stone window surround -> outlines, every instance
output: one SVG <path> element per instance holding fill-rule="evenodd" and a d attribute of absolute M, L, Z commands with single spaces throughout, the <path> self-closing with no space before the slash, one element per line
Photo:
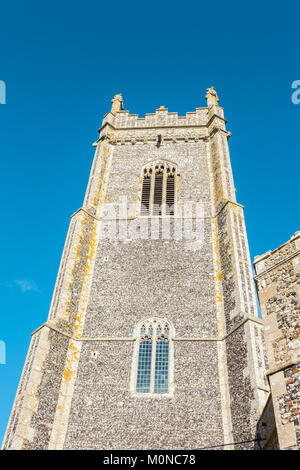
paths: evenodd
<path fill-rule="evenodd" d="M 175 217 L 177 214 L 177 194 L 178 182 L 180 174 L 178 171 L 178 167 L 177 164 L 169 160 L 162 158 L 151 161 L 142 166 L 141 174 L 138 185 L 138 196 L 137 203 L 136 216 L 141 217 Z M 162 215 L 154 215 L 153 212 L 154 186 L 155 188 L 155 165 L 164 165 L 164 179 L 162 194 Z M 152 169 L 151 184 L 150 202 L 149 211 L 149 215 L 141 215 L 142 194 L 144 177 L 145 171 L 149 171 L 150 167 Z M 174 214 L 166 214 L 166 181 L 167 169 L 174 170 Z"/>
<path fill-rule="evenodd" d="M 174 327 L 172 325 L 166 318 L 154 317 L 144 319 L 137 324 L 135 328 L 134 335 L 133 357 L 132 362 L 130 386 L 130 392 L 133 397 L 144 398 L 171 398 L 174 394 L 174 350 L 173 339 L 175 335 Z M 147 393 L 141 392 L 142 393 L 136 392 L 138 362 L 140 342 L 144 337 L 141 333 L 141 329 L 143 325 L 155 325 L 159 323 L 161 325 L 168 325 L 169 331 L 168 337 L 169 345 L 169 356 L 168 379 L 168 393 L 154 393 L 155 371 L 155 355 L 156 347 L 152 347 L 151 376 L 150 388 L 151 392 Z M 157 340 L 156 329 L 154 326 L 153 331 L 152 342 L 156 345 Z"/>

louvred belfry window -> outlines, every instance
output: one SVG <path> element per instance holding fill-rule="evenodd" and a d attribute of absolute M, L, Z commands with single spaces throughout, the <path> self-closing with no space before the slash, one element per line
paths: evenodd
<path fill-rule="evenodd" d="M 151 175 L 146 173 L 147 174 L 144 174 L 142 191 L 141 206 L 141 215 L 145 215 L 145 216 L 149 215 L 150 196 L 151 184 Z"/>
<path fill-rule="evenodd" d="M 166 214 L 169 215 L 174 215 L 175 194 L 175 173 L 173 172 L 167 171 L 166 192 Z"/>
<path fill-rule="evenodd" d="M 143 178 L 141 202 L 141 210 L 140 214 L 143 216 L 149 216 L 174 215 L 175 211 L 175 198 L 177 171 L 175 165 L 169 162 L 166 161 L 162 162 L 153 162 L 146 166 L 143 171 Z"/>

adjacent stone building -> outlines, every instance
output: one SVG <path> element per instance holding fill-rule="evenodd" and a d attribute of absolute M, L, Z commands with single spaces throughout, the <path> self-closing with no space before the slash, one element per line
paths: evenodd
<path fill-rule="evenodd" d="M 254 263 L 256 274 L 256 281 L 264 325 L 266 343 L 268 368 L 267 373 L 270 386 L 271 396 L 258 424 L 258 435 L 266 440 L 263 445 L 267 449 L 275 448 L 286 449 L 300 449 L 300 232 L 296 232 L 289 241 L 273 251 L 269 251 L 261 256 L 256 256 Z"/>
<path fill-rule="evenodd" d="M 122 96 L 114 96 L 111 110 L 103 120 L 83 206 L 72 216 L 47 322 L 34 332 L 3 444 L 4 449 L 199 449 L 203 448 L 254 449 L 258 421 L 269 393 L 264 361 L 262 321 L 258 318 L 252 272 L 242 206 L 236 200 L 228 146 L 229 133 L 226 129 L 226 121 L 215 90 L 209 87 L 206 94 L 207 105 L 181 117 L 162 106 L 153 113 L 141 118 L 124 110 Z"/>

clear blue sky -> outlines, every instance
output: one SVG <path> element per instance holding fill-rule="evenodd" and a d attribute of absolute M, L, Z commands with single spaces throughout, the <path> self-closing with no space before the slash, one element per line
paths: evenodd
<path fill-rule="evenodd" d="M 213 85 L 218 92 L 232 136 L 230 146 L 238 202 L 244 205 L 251 255 L 261 254 L 285 242 L 299 227 L 299 142 L 300 105 L 291 104 L 292 82 L 300 78 L 299 62 L 299 8 L 286 2 L 256 1 L 189 1 L 113 2 L 64 0 L 47 2 L 27 1 L 2 2 L 0 38 L 1 50 L 0 77 L 7 85 L 7 104 L 0 106 L 1 201 L 1 315 L 0 339 L 5 341 L 7 349 L 7 365 L 0 365 L 0 442 L 3 436 L 30 340 L 30 333 L 46 320 L 70 216 L 81 206 L 88 178 L 94 150 L 91 145 L 97 138 L 97 130 L 105 113 L 109 111 L 112 95 L 122 92 L 127 110 L 142 115 L 163 105 L 181 115 L 205 104 L 205 89 Z"/>

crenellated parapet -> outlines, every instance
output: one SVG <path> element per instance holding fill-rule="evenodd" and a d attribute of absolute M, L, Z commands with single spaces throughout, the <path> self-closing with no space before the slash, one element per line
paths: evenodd
<path fill-rule="evenodd" d="M 124 129 L 131 128 L 138 129 L 164 127 L 185 127 L 206 126 L 208 119 L 208 108 L 198 108 L 193 112 L 189 112 L 184 116 L 178 116 L 178 112 L 169 112 L 167 108 L 163 106 L 157 109 L 155 113 L 147 113 L 144 118 L 140 117 L 136 114 L 130 114 L 129 111 L 123 110 L 120 111 L 114 115 L 112 113 L 108 113 L 103 120 L 102 124 L 99 131 L 101 131 L 106 124 L 110 125 L 115 129 Z"/>
<path fill-rule="evenodd" d="M 136 114 L 130 114 L 130 112 L 123 109 L 123 101 L 121 101 L 121 95 L 116 95 L 112 102 L 112 110 L 104 118 L 101 126 L 99 130 L 100 137 L 95 146 L 104 138 L 108 138 L 112 144 L 124 144 L 128 143 L 135 144 L 139 144 L 155 141 L 159 133 L 166 143 L 171 143 L 183 141 L 192 141 L 196 142 L 200 139 L 207 139 L 218 130 L 222 130 L 227 138 L 232 134 L 226 131 L 226 121 L 224 118 L 223 108 L 219 107 L 216 103 L 211 107 L 210 95 L 209 91 L 207 95 L 208 107 L 202 107 L 196 108 L 194 112 L 187 112 L 185 116 L 178 116 L 178 112 L 170 112 L 163 105 L 153 113 L 147 113 L 144 117 L 140 117 Z"/>

